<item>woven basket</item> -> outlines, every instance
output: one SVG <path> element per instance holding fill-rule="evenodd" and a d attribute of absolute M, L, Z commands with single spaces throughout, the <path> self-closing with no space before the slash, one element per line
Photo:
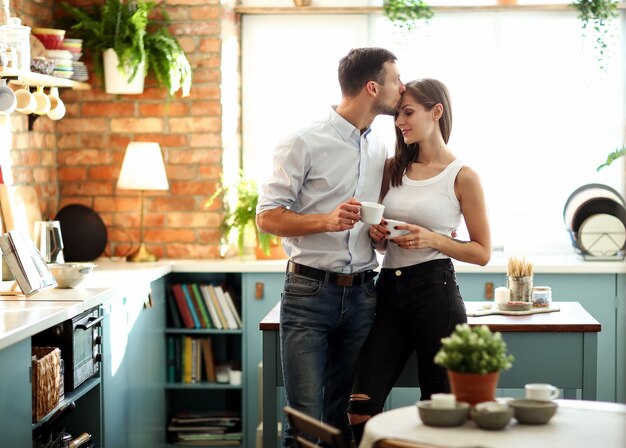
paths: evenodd
<path fill-rule="evenodd" d="M 58 405 L 60 398 L 61 365 L 60 364 L 61 357 L 59 348 L 55 347 L 32 347 L 32 414 L 33 422 L 39 421 L 50 412 Z"/>

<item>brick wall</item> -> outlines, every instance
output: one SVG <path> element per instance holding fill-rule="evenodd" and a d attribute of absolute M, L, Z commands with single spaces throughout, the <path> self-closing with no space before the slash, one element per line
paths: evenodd
<path fill-rule="evenodd" d="M 145 192 L 145 226 L 144 241 L 150 250 L 162 258 L 213 258 L 219 256 L 221 204 L 215 204 L 210 211 L 203 204 L 214 191 L 222 171 L 221 57 L 222 19 L 236 27 L 236 18 L 232 11 L 225 11 L 218 0 L 165 0 L 166 9 L 172 22 L 170 30 L 178 39 L 185 51 L 193 69 L 193 83 L 190 96 L 182 99 L 179 94 L 168 101 L 164 89 L 157 89 L 153 79 L 147 78 L 145 92 L 140 95 L 110 95 L 103 92 L 97 79 L 92 75 L 89 83 L 93 86 L 91 91 L 62 89 L 61 96 L 67 107 L 67 116 L 55 124 L 46 118 L 38 118 L 31 133 L 18 126 L 14 133 L 13 161 L 16 183 L 37 184 L 46 214 L 51 214 L 64 205 L 78 203 L 91 207 L 98 212 L 107 225 L 109 237 L 108 254 L 123 255 L 139 241 L 140 197 L 138 192 L 116 189 L 116 183 L 127 144 L 131 141 L 157 141 L 162 147 L 170 188 L 167 192 Z M 51 11 L 50 5 L 23 1 L 24 22 L 31 26 L 36 24 L 26 18 L 38 17 L 36 26 L 49 25 L 52 19 L 38 10 Z M 84 6 L 99 0 L 72 0 L 72 4 Z"/>

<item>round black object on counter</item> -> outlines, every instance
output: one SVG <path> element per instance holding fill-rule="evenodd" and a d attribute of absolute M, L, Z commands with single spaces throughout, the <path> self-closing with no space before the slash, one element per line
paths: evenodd
<path fill-rule="evenodd" d="M 107 242 L 107 230 L 105 225 L 100 216 L 92 209 L 86 206 L 78 204 L 73 204 L 63 207 L 54 218 L 60 222 L 61 230 L 64 246 L 63 252 L 65 261 L 71 262 L 84 261 L 92 261 L 101 255 L 105 250 Z"/>

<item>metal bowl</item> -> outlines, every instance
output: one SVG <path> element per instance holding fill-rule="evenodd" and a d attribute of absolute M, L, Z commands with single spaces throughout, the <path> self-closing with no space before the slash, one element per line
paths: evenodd
<path fill-rule="evenodd" d="M 75 288 L 91 273 L 96 266 L 94 263 L 60 263 L 56 264 L 47 264 L 57 282 L 57 288 Z"/>

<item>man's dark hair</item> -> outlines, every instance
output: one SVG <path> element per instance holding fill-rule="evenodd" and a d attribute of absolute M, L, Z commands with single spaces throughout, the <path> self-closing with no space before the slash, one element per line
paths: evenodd
<path fill-rule="evenodd" d="M 353 97 L 357 95 L 367 82 L 371 81 L 375 81 L 380 84 L 384 84 L 385 76 L 384 62 L 395 62 L 397 59 L 393 53 L 383 48 L 369 47 L 353 49 L 339 61 L 338 76 L 339 83 L 343 96 Z"/>

